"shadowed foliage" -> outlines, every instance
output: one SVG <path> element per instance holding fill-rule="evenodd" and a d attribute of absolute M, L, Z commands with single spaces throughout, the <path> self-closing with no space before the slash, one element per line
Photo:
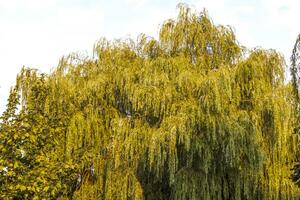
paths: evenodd
<path fill-rule="evenodd" d="M 293 108 L 294 122 L 293 120 L 294 132 L 295 134 L 299 134 L 300 128 L 300 102 L 299 93 L 300 63 L 300 35 L 298 35 L 298 37 L 296 41 L 292 52 L 291 61 L 291 69 L 290 67 L 291 73 L 291 81 L 293 88 L 293 97 L 292 102 Z M 299 186 L 300 186 L 300 162 L 299 162 L 297 163 L 296 163 L 292 169 L 293 173 L 291 177 L 294 182 Z M 299 161 L 300 159 L 298 154 L 297 159 L 297 161 Z"/>

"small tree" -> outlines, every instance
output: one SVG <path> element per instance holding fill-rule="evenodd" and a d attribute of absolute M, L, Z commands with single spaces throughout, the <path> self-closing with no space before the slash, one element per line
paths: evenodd
<path fill-rule="evenodd" d="M 46 82 L 47 78 L 43 75 L 38 75 L 35 70 L 23 69 L 18 77 L 16 86 L 11 90 L 6 111 L 3 113 L 0 132 L 0 164 L 1 168 L 0 185 L 0 195 L 1 199 L 6 199 L 10 198 L 19 199 L 52 199 L 68 192 L 70 181 L 77 178 L 73 176 L 76 169 L 76 165 L 70 163 L 64 162 L 63 158 L 59 157 L 56 151 L 57 138 L 54 137 L 57 132 L 57 126 L 52 126 L 45 107 L 47 96 L 50 92 Z"/>
<path fill-rule="evenodd" d="M 293 91 L 293 97 L 294 97 L 292 102 L 293 106 L 294 122 L 294 132 L 295 134 L 299 134 L 300 128 L 300 100 L 299 96 L 300 72 L 300 35 L 298 35 L 298 37 L 296 41 L 292 52 L 291 61 L 291 69 L 290 67 L 291 72 Z M 300 163 L 297 163 L 293 168 L 292 180 L 295 181 L 298 186 L 300 186 Z M 299 155 L 298 157 L 298 162 L 299 160 Z"/>

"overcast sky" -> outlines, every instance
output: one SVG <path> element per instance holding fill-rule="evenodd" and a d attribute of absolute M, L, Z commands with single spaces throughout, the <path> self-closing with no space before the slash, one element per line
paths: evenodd
<path fill-rule="evenodd" d="M 72 52 L 85 52 L 90 54 L 95 41 L 103 36 L 109 39 L 130 37 L 135 38 L 140 32 L 156 37 L 158 33 L 159 25 L 166 19 L 176 17 L 176 5 L 180 2 L 186 2 L 199 11 L 206 7 L 215 24 L 229 25 L 233 27 L 241 44 L 251 48 L 257 46 L 276 49 L 283 54 L 288 62 L 296 38 L 300 30 L 298 22 L 300 18 L 300 0 L 187 0 L 183 1 L 171 0 L 48 0 L 0 0 L 0 113 L 4 110 L 9 89 L 13 85 L 16 75 L 23 66 L 37 68 L 44 72 L 48 72 L 57 65 L 59 58 Z"/>

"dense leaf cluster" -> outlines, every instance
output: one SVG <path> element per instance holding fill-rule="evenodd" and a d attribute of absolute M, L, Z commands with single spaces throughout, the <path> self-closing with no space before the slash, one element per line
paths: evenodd
<path fill-rule="evenodd" d="M 158 40 L 142 35 L 136 40 L 118 40 L 111 42 L 101 38 L 94 48 L 95 58 L 84 58 L 75 54 L 62 58 L 58 67 L 49 75 L 40 74 L 31 69 L 23 69 L 17 79 L 17 84 L 11 91 L 6 110 L 3 115 L 0 127 L 0 199 L 101 199 L 105 200 L 120 199 L 136 200 L 141 199 L 149 200 L 168 199 L 180 200 L 257 199 L 299 199 L 299 190 L 290 177 L 290 169 L 299 156 L 298 135 L 293 134 L 296 121 L 295 102 L 292 84 L 284 84 L 284 65 L 282 57 L 276 51 L 258 49 L 249 51 L 239 45 L 231 28 L 214 25 L 204 10 L 198 14 L 185 5 L 179 5 L 179 14 L 177 20 L 168 20 L 162 25 Z"/>

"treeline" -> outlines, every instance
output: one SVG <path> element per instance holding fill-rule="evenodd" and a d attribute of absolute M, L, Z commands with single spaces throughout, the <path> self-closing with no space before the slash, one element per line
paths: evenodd
<path fill-rule="evenodd" d="M 291 169 L 299 159 L 299 125 L 298 48 L 296 43 L 293 54 L 292 81 L 286 84 L 284 74 L 285 64 L 281 55 L 273 50 L 256 49 L 250 50 L 239 45 L 232 28 L 214 24 L 205 11 L 198 13 L 191 10 L 187 5 L 179 4 L 178 18 L 165 21 L 161 27 L 158 40 L 141 34 L 136 41 L 130 39 L 110 41 L 101 38 L 94 46 L 95 58 L 88 58 L 73 54 L 61 59 L 56 69 L 49 74 L 41 74 L 36 70 L 24 68 L 17 77 L 16 84 L 11 90 L 6 110 L 1 117 L 0 132 L 0 199 L 43 199 L 160 200 L 207 200 L 300 199 L 300 192 L 296 184 L 300 175 L 300 168 L 296 165 L 293 173 Z"/>

